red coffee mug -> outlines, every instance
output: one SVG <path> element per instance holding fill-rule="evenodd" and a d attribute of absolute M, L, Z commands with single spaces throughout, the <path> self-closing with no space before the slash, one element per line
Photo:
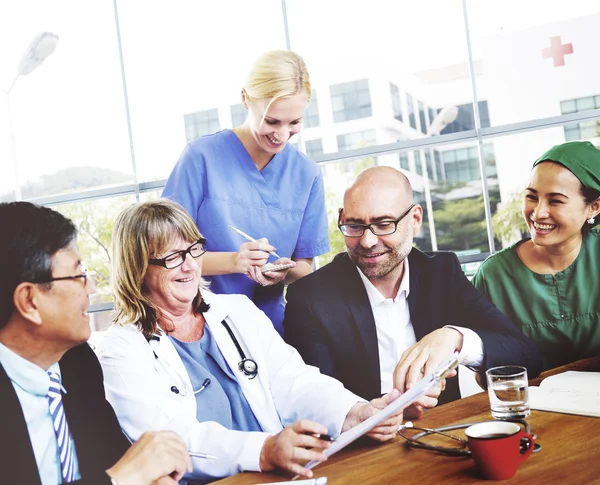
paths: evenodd
<path fill-rule="evenodd" d="M 468 445 L 474 459 L 485 478 L 493 480 L 502 480 L 512 478 L 515 474 L 518 466 L 530 456 L 534 448 L 534 439 L 530 434 L 522 430 L 518 423 L 502 421 L 490 421 L 473 425 L 467 428 L 465 432 L 468 438 Z M 521 450 L 521 438 L 526 438 L 529 443 L 526 449 Z"/>

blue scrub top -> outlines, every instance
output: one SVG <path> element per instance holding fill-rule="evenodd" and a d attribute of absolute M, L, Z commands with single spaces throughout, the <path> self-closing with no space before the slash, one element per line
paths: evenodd
<path fill-rule="evenodd" d="M 194 219 L 207 242 L 207 251 L 237 252 L 244 239 L 229 228 L 228 223 L 257 239 L 266 237 L 281 257 L 312 258 L 330 251 L 322 174 L 317 164 L 288 143 L 260 172 L 238 137 L 229 129 L 196 139 L 187 145 L 169 178 L 162 195 L 181 204 Z M 270 318 L 279 334 L 283 334 L 284 301 L 282 284 L 262 288 L 242 273 L 208 277 L 213 293 L 246 294 Z"/>
<path fill-rule="evenodd" d="M 197 406 L 197 418 L 199 422 L 213 421 L 219 423 L 228 429 L 243 431 L 263 431 L 245 397 L 240 386 L 218 347 L 216 342 L 211 333 L 209 327 L 205 324 L 203 338 L 194 342 L 183 342 L 171 336 L 169 338 L 174 345 L 183 363 L 190 378 L 193 390 L 200 391 L 195 394 Z M 206 378 L 210 378 L 210 384 L 203 388 L 202 386 Z"/>

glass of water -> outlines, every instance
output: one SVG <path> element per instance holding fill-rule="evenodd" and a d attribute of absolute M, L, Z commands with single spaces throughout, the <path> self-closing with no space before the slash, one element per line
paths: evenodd
<path fill-rule="evenodd" d="M 528 385 L 527 368 L 519 366 L 501 366 L 488 369 L 486 375 L 492 417 L 496 419 L 522 419 L 530 415 L 530 408 L 528 392 Z"/>

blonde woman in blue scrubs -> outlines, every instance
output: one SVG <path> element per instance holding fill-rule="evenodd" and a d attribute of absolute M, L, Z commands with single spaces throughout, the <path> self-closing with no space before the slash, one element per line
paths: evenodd
<path fill-rule="evenodd" d="M 287 142 L 292 136 L 301 131 L 304 113 L 311 96 L 310 77 L 301 56 L 289 51 L 272 51 L 263 55 L 254 63 L 241 93 L 242 103 L 248 112 L 247 119 L 241 126 L 198 138 L 187 145 L 169 178 L 162 195 L 180 203 L 195 220 L 208 242 L 204 262 L 203 272 L 211 282 L 211 290 L 216 293 L 247 295 L 270 319 L 279 333 L 283 333 L 282 321 L 284 309 L 283 286 L 311 273 L 314 257 L 330 251 L 322 174 L 317 164 Z M 295 262 L 294 267 L 282 271 L 261 273 L 260 269 L 268 262 L 277 263 Z M 259 240 L 248 242 L 227 226 L 231 225 Z M 284 257 L 277 259 L 269 253 L 273 251 Z"/>

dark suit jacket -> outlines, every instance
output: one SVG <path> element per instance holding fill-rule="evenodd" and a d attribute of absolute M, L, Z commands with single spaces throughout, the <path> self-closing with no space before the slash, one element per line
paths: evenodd
<path fill-rule="evenodd" d="M 339 380 L 354 393 L 369 400 L 381 395 L 379 356 L 375 323 L 366 290 L 354 264 L 345 253 L 341 253 L 329 264 L 290 285 L 288 289 L 284 323 L 284 339 L 297 349 L 307 363 L 319 367 L 322 372 Z M 538 375 L 542 368 L 541 356 L 535 345 L 494 306 L 477 291 L 463 274 L 456 255 L 450 252 L 425 253 L 413 248 L 408 257 L 410 269 L 410 290 L 408 298 L 409 310 L 417 341 L 436 329 L 449 325 L 461 326 L 474 330 L 484 342 L 484 368 L 508 364 L 527 366 L 530 378 Z M 438 401 L 444 403 L 460 398 L 457 378 L 448 380 L 446 389 Z"/>
<path fill-rule="evenodd" d="M 111 484 L 110 480 L 105 470 L 115 464 L 130 446 L 128 441 L 122 433 L 113 409 L 105 398 L 102 373 L 98 360 L 87 343 L 69 350 L 60 361 L 62 383 L 68 393 L 63 396 L 63 402 L 70 430 L 74 440 L 82 479 L 73 483 L 84 485 Z M 19 400 L 13 386 L 0 362 L 0 428 L 2 435 L 0 442 L 0 482 L 8 484 L 41 485 L 40 479 L 27 427 Z"/>

